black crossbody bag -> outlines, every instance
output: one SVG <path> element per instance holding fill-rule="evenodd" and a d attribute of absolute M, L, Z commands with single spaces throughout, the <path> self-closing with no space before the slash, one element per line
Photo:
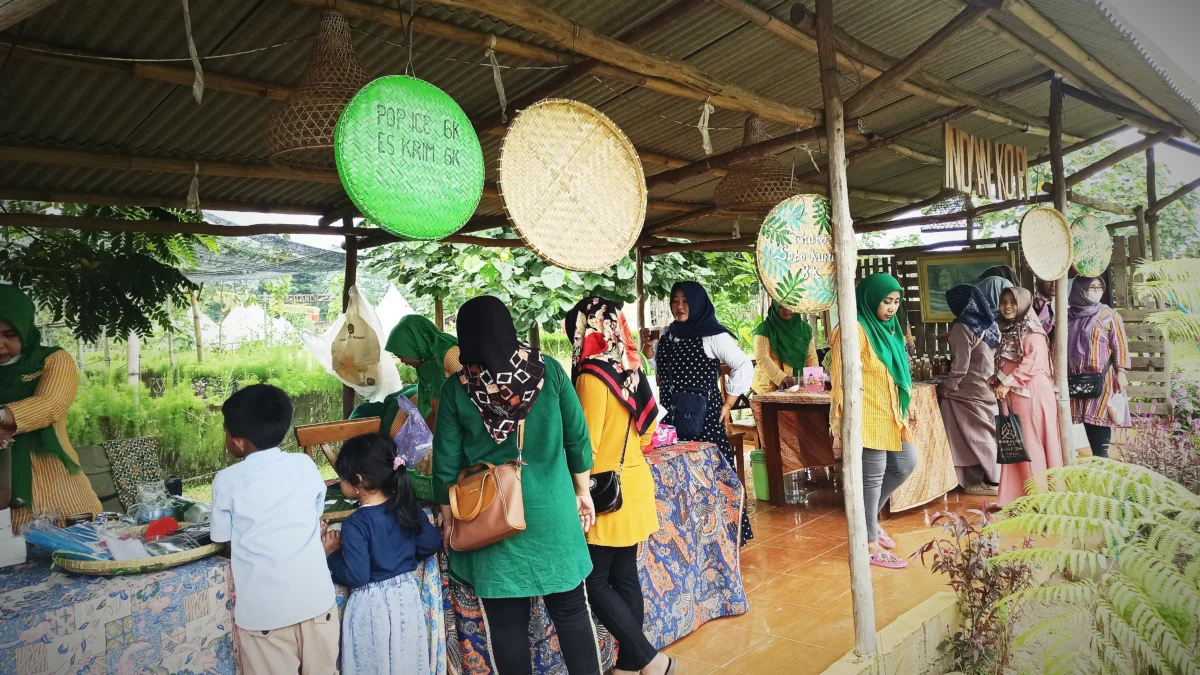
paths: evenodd
<path fill-rule="evenodd" d="M 623 444 L 620 462 L 616 471 L 608 471 L 592 474 L 590 478 L 590 486 L 589 490 L 597 515 L 615 512 L 623 506 L 623 499 L 620 480 L 626 452 L 630 430 L 632 426 L 632 414 L 627 428 Z"/>

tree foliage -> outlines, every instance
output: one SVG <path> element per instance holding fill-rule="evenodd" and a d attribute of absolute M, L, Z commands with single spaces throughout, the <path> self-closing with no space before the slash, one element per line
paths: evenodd
<path fill-rule="evenodd" d="M 1134 291 L 1137 295 L 1157 300 L 1164 309 L 1150 314 L 1146 320 L 1160 329 L 1169 340 L 1173 341 L 1200 344 L 1200 260 L 1193 258 L 1180 258 L 1171 260 L 1147 261 L 1136 267 L 1136 273 L 1144 277 L 1145 281 L 1134 283 Z"/>
<path fill-rule="evenodd" d="M 0 227 L 0 264 L 1 278 L 26 290 L 40 308 L 53 314 L 55 321 L 65 321 L 76 337 L 93 342 L 107 332 L 120 339 L 132 332 L 148 337 L 156 324 L 164 328 L 169 324 L 168 299 L 184 305 L 195 286 L 177 270 L 177 266 L 193 262 L 192 246 L 208 242 L 194 235 L 109 232 Z M 4 202 L 0 207 L 9 212 L 43 213 L 53 208 L 65 215 L 105 219 L 199 222 L 199 215 L 171 209 L 128 207 L 93 207 L 37 204 L 28 202 Z"/>

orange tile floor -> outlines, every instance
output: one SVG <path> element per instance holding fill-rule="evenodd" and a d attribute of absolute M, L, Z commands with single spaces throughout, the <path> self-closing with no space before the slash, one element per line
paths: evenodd
<path fill-rule="evenodd" d="M 808 505 L 772 507 L 768 502 L 748 501 L 755 538 L 741 552 L 741 567 L 751 609 L 744 615 L 713 620 L 685 638 L 663 649 L 679 661 L 678 675 L 740 674 L 765 675 L 799 675 L 822 672 L 854 647 L 849 582 L 847 532 L 842 493 L 826 488 L 812 492 Z M 877 631 L 940 590 L 949 590 L 946 576 L 930 572 L 917 558 L 904 571 L 871 567 Z M 943 530 L 929 527 L 929 520 L 936 511 L 951 510 L 959 512 L 983 507 L 985 499 L 963 495 L 956 491 L 927 505 L 884 518 L 883 527 L 898 543 L 897 554 L 906 557 Z"/>

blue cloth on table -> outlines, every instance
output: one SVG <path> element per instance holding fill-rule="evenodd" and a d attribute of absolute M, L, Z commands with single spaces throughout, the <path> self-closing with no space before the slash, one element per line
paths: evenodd
<path fill-rule="evenodd" d="M 414 571 L 421 562 L 442 548 L 442 535 L 427 518 L 421 518 L 421 531 L 415 534 L 402 528 L 386 504 L 360 507 L 341 524 L 342 548 L 326 558 L 335 582 L 354 588 L 372 582 L 377 582 Z"/>

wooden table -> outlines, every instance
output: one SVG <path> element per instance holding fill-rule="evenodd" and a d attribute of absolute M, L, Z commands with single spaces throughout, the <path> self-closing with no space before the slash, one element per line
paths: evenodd
<path fill-rule="evenodd" d="M 797 436 L 806 466 L 829 466 L 835 464 L 828 424 L 830 401 L 829 392 L 774 392 L 756 396 L 752 403 L 760 412 L 759 423 L 772 505 L 786 504 L 783 493 L 783 463 L 779 417 L 782 412 L 794 413 L 798 419 Z M 892 496 L 888 507 L 894 512 L 925 504 L 955 488 L 957 484 L 950 448 L 937 400 L 936 387 L 931 383 L 914 383 L 910 415 L 915 424 L 914 439 L 918 453 L 918 467 Z"/>

